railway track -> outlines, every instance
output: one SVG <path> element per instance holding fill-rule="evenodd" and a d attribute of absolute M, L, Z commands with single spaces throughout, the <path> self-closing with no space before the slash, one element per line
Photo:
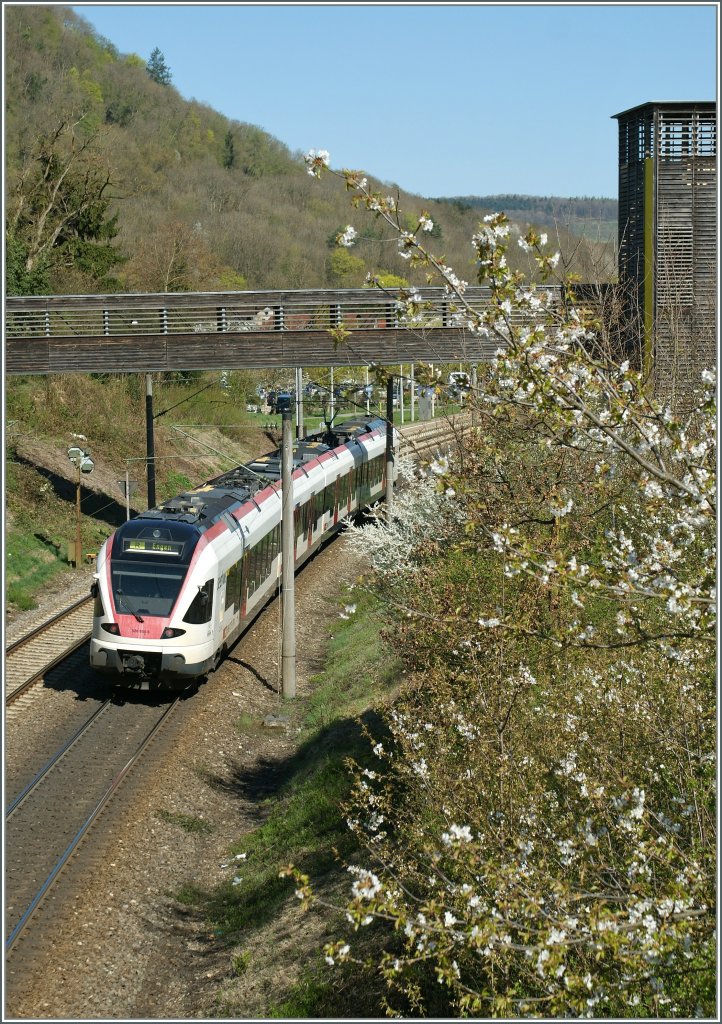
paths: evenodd
<path fill-rule="evenodd" d="M 410 454 L 414 456 L 423 456 L 454 444 L 467 432 L 472 428 L 472 420 L 470 414 L 465 413 L 456 415 L 450 419 L 441 419 L 404 425 L 399 428 L 401 435 L 400 454 Z"/>
<path fill-rule="evenodd" d="M 6 911 L 6 956 L 15 948 L 36 911 L 98 817 L 113 798 L 124 779 L 171 717 L 181 699 L 181 694 L 169 704 L 159 705 L 130 700 L 120 704 L 109 699 L 100 704 L 76 733 L 64 743 L 21 791 L 15 794 L 7 809 L 5 823 L 6 859 L 5 895 Z"/>
<path fill-rule="evenodd" d="M 42 623 L 8 646 L 5 652 L 5 703 L 8 707 L 36 683 L 42 680 L 47 672 L 89 640 L 92 623 L 92 598 L 84 597 Z"/>
<path fill-rule="evenodd" d="M 111 800 L 121 783 L 171 716 L 181 698 L 161 707 L 138 698 L 119 703 L 111 698 L 97 703 L 88 717 L 36 768 L 31 769 L 29 781 L 14 781 L 15 791 L 9 795 L 6 814 L 6 955 L 15 949 L 34 915 L 89 830 Z M 92 619 L 92 599 L 86 596 L 38 626 L 6 648 L 6 707 L 66 659 L 70 659 L 88 641 Z M 458 416 L 454 424 L 438 422 L 407 425 L 403 432 L 404 442 L 417 455 L 452 442 L 461 427 Z"/>

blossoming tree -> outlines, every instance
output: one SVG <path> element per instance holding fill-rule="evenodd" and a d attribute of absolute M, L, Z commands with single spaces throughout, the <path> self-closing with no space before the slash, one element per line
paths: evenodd
<path fill-rule="evenodd" d="M 533 229 L 518 238 L 538 282 L 530 285 L 506 264 L 511 228 L 503 213 L 484 218 L 472 240 L 478 281 L 490 285 L 491 303 L 480 313 L 465 300 L 466 283 L 419 241 L 434 225 L 422 210 L 415 232 L 406 228 L 394 199 L 373 190 L 357 171 L 331 172 L 325 150 L 307 156 L 309 172 L 339 174 L 353 201 L 397 229 L 399 255 L 444 284 L 457 325 L 497 339 L 497 356 L 473 397 L 477 426 L 455 458 L 409 477 L 401 508 L 355 536 L 370 555 L 411 680 L 387 717 L 388 739 L 372 741 L 378 768 L 357 768 L 347 816 L 360 850 L 345 911 L 349 932 L 325 949 L 329 963 L 356 962 L 381 973 L 389 985 L 389 1012 L 506 1016 L 696 1016 L 714 1013 L 715 489 L 715 379 L 710 367 L 682 410 L 670 407 L 633 365 L 615 353 L 594 310 L 575 299 L 574 282 L 564 281 L 564 302 L 545 286 L 559 270 L 560 258 Z M 398 293 L 408 323 L 423 321 L 424 306 L 412 288 Z M 300 899 L 314 899 L 308 879 L 296 873 Z M 348 225 L 338 243 L 353 245 L 357 230 Z M 364 929 L 374 929 L 374 953 Z"/>

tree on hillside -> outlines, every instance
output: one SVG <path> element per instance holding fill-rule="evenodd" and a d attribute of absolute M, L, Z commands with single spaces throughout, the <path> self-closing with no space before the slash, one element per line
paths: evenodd
<path fill-rule="evenodd" d="M 10 181 L 6 222 L 9 266 L 9 283 L 22 290 L 68 268 L 78 269 L 92 280 L 107 285 L 112 269 L 123 261 L 123 256 L 112 243 L 118 233 L 117 214 L 111 214 L 111 172 L 99 154 L 100 133 L 96 130 L 84 135 L 84 116 L 73 122 L 65 119 L 37 139 L 15 179 Z"/>
<path fill-rule="evenodd" d="M 235 164 L 235 151 L 233 135 L 229 128 L 224 138 L 224 146 L 222 162 L 224 168 L 231 169 Z"/>
<path fill-rule="evenodd" d="M 330 253 L 326 260 L 326 276 L 329 286 L 336 288 L 351 287 L 360 287 L 364 279 L 366 267 L 363 259 L 353 255 L 344 249 L 337 249 Z"/>
<path fill-rule="evenodd" d="M 219 261 L 211 249 L 200 225 L 190 226 L 175 218 L 167 218 L 154 225 L 150 224 L 144 236 L 138 243 L 123 272 L 123 285 L 132 290 L 159 292 L 173 292 L 215 290 L 230 282 L 232 287 L 242 287 L 243 278 L 237 275 L 233 279 L 229 269 Z"/>
<path fill-rule="evenodd" d="M 157 46 L 152 52 L 146 66 L 146 69 L 151 79 L 157 83 L 165 86 L 170 85 L 172 79 L 172 75 L 170 70 L 166 63 L 164 56 Z"/>

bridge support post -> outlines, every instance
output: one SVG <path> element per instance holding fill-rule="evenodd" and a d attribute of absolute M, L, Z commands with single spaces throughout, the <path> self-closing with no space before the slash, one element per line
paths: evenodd
<path fill-rule="evenodd" d="M 295 370 L 296 406 L 296 436 L 297 440 L 302 440 L 305 436 L 303 398 L 303 369 L 299 367 Z"/>
<path fill-rule="evenodd" d="M 146 427 L 147 449 L 147 491 L 148 509 L 152 508 L 156 505 L 155 482 L 154 428 L 152 374 L 146 374 Z"/>
<path fill-rule="evenodd" d="M 290 408 L 282 411 L 282 459 L 281 463 L 282 499 L 281 544 L 282 574 L 282 695 L 284 699 L 296 698 L 296 665 L 294 543 L 293 465 L 292 430 L 292 414 Z"/>

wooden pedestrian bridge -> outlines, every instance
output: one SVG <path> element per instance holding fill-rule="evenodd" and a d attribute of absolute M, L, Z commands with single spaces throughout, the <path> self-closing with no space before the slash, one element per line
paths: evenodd
<path fill-rule="evenodd" d="M 417 289 L 421 306 L 417 315 L 409 318 L 399 303 L 399 290 L 363 289 L 44 296 L 12 296 L 5 299 L 5 374 L 39 374 L 310 367 L 461 361 L 476 363 L 491 362 L 499 341 L 470 332 L 453 299 L 442 287 Z M 485 286 L 468 287 L 464 298 L 479 312 L 489 305 L 490 291 Z"/>

